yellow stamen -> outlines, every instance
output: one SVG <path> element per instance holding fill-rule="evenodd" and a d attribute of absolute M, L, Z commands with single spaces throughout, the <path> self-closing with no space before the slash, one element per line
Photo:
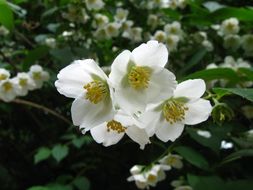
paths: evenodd
<path fill-rule="evenodd" d="M 3 74 L 0 74 L 0 81 L 3 80 L 7 79 L 7 75 Z"/>
<path fill-rule="evenodd" d="M 85 85 L 84 88 L 85 89 L 87 90 L 86 96 L 85 98 L 89 100 L 91 102 L 95 104 L 99 103 L 100 102 L 107 96 L 108 92 L 108 88 L 105 82 L 97 80 L 95 80 Z"/>
<path fill-rule="evenodd" d="M 112 120 L 108 122 L 107 125 L 107 130 L 109 133 L 112 129 L 112 131 L 116 131 L 118 133 L 124 133 L 126 129 L 127 128 L 123 127 L 121 123 L 114 120 Z"/>
<path fill-rule="evenodd" d="M 27 79 L 23 78 L 20 78 L 19 81 L 19 85 L 23 87 L 27 85 Z"/>
<path fill-rule="evenodd" d="M 148 87 L 149 81 L 150 81 L 151 71 L 148 67 L 137 66 L 133 66 L 130 71 L 128 75 L 128 81 L 132 88 L 136 89 L 137 90 L 143 89 Z"/>
<path fill-rule="evenodd" d="M 13 87 L 11 83 L 9 82 L 5 82 L 3 85 L 4 91 L 7 92 L 11 90 L 12 90 Z"/>
<path fill-rule="evenodd" d="M 148 179 L 149 182 L 155 182 L 157 178 L 158 177 L 152 174 L 149 174 L 147 179 Z"/>
<path fill-rule="evenodd" d="M 33 72 L 33 78 L 36 80 L 40 80 L 41 78 L 41 72 Z"/>
<path fill-rule="evenodd" d="M 166 120 L 171 124 L 184 120 L 185 116 L 185 111 L 189 110 L 188 109 L 188 107 L 186 107 L 184 102 L 180 102 L 179 100 L 171 99 L 166 102 L 163 107 L 163 114 Z"/>

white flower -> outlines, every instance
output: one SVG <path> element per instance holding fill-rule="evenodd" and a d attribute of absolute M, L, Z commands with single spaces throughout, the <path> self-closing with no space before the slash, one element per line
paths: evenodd
<path fill-rule="evenodd" d="M 214 63 L 209 64 L 207 65 L 206 69 L 215 69 L 219 67 Z"/>
<path fill-rule="evenodd" d="M 220 67 L 225 68 L 230 68 L 236 71 L 240 68 L 251 68 L 251 65 L 246 61 L 240 58 L 236 60 L 231 56 L 226 56 L 224 60 L 224 63 L 221 64 Z"/>
<path fill-rule="evenodd" d="M 93 127 L 90 131 L 92 136 L 97 143 L 101 143 L 105 146 L 109 146 L 115 144 L 121 140 L 123 138 L 124 134 L 127 134 L 131 139 L 139 144 L 141 149 L 144 149 L 145 145 L 149 142 L 149 138 L 144 129 L 140 129 L 134 119 L 134 118 L 128 115 L 121 110 L 118 110 L 116 114 L 114 116 L 112 120 L 103 123 L 97 126 Z"/>
<path fill-rule="evenodd" d="M 93 27 L 96 28 L 101 28 L 105 26 L 105 25 L 109 23 L 109 18 L 106 16 L 102 14 L 98 14 L 100 13 L 96 14 L 95 14 L 93 23 L 92 24 Z"/>
<path fill-rule="evenodd" d="M 170 0 L 169 3 L 169 8 L 173 9 L 173 10 L 177 8 L 178 4 L 178 0 Z"/>
<path fill-rule="evenodd" d="M 0 26 L 0 34 L 1 36 L 5 36 L 9 34 L 11 32 L 4 26 Z"/>
<path fill-rule="evenodd" d="M 221 142 L 221 147 L 219 148 L 224 149 L 230 149 L 234 147 L 234 144 L 232 142 L 228 142 L 224 140 Z"/>
<path fill-rule="evenodd" d="M 142 44 L 131 52 L 126 50 L 119 54 L 114 61 L 111 67 L 111 72 L 109 78 L 113 85 L 115 89 L 115 95 L 116 101 L 123 110 L 129 113 L 133 114 L 144 111 L 148 103 L 161 101 L 160 99 L 172 95 L 174 88 L 175 90 L 176 83 L 174 74 L 167 70 L 163 68 L 167 62 L 168 58 L 168 51 L 164 45 L 155 41 L 149 41 L 148 43 Z"/>
<path fill-rule="evenodd" d="M 74 125 L 78 126 L 85 131 L 87 131 L 93 127 L 101 124 L 108 121 L 112 120 L 114 112 L 112 104 L 112 94 L 111 86 L 108 82 L 108 78 L 104 72 L 100 68 L 94 60 L 90 59 L 84 60 L 76 60 L 71 64 L 61 70 L 57 76 L 58 80 L 54 83 L 59 93 L 71 98 L 76 98 L 72 104 L 71 111 L 72 118 Z"/>
<path fill-rule="evenodd" d="M 182 157 L 178 155 L 174 154 L 170 154 L 170 153 L 164 157 L 160 160 L 159 159 L 159 163 L 161 163 L 163 165 L 168 165 L 177 169 L 181 169 L 183 166 Z"/>
<path fill-rule="evenodd" d="M 0 82 L 4 80 L 9 79 L 10 75 L 10 72 L 8 70 L 1 68 L 0 69 Z"/>
<path fill-rule="evenodd" d="M 167 35 L 166 42 L 166 44 L 170 51 L 174 51 L 177 50 L 177 47 L 180 39 L 179 38 L 177 35 Z"/>
<path fill-rule="evenodd" d="M 161 141 L 167 142 L 168 140 L 173 141 L 179 137 L 183 131 L 185 124 L 189 125 L 193 125 L 198 124 L 208 119 L 212 109 L 212 107 L 209 101 L 204 99 L 200 98 L 204 93 L 206 89 L 205 82 L 201 79 L 196 79 L 192 80 L 188 80 L 178 84 L 173 96 L 169 96 L 163 101 L 157 104 L 151 105 L 146 109 L 148 110 L 139 117 L 142 123 L 141 127 L 145 128 L 151 137 L 154 133 Z"/>
<path fill-rule="evenodd" d="M 166 33 L 164 31 L 158 30 L 157 30 L 154 35 L 153 38 L 153 39 L 158 41 L 159 42 L 165 42 L 166 40 Z"/>
<path fill-rule="evenodd" d="M 178 1 L 177 5 L 180 9 L 184 9 L 185 8 L 187 4 L 187 0 L 176 0 Z"/>
<path fill-rule="evenodd" d="M 152 30 L 153 29 L 158 25 L 159 21 L 158 16 L 154 14 L 150 14 L 148 17 L 147 21 L 147 25 L 151 26 Z"/>
<path fill-rule="evenodd" d="M 129 13 L 129 11 L 121 8 L 117 8 L 116 13 L 116 15 L 114 17 L 115 21 L 120 22 L 125 22 Z"/>
<path fill-rule="evenodd" d="M 134 23 L 132 20 L 129 20 L 125 21 L 124 24 L 123 22 L 121 27 L 124 32 L 126 32 L 130 31 L 130 30 Z M 124 38 L 124 35 L 123 36 Z"/>
<path fill-rule="evenodd" d="M 96 39 L 101 40 L 109 38 L 108 37 L 106 33 L 105 28 L 98 28 L 93 34 Z"/>
<path fill-rule="evenodd" d="M 229 49 L 236 50 L 240 47 L 241 41 L 241 39 L 239 35 L 228 35 L 224 37 L 224 44 L 223 44 L 226 49 Z"/>
<path fill-rule="evenodd" d="M 17 95 L 22 96 L 28 95 L 27 94 L 29 90 L 32 90 L 36 88 L 36 86 L 33 79 L 31 77 L 28 73 L 21 72 L 23 73 L 18 73 L 18 74 L 14 79 L 13 77 L 13 82 L 17 85 L 18 89 L 17 87 Z"/>
<path fill-rule="evenodd" d="M 110 23 L 105 26 L 105 32 L 108 37 L 117 37 L 119 34 L 119 30 L 121 26 L 121 24 L 114 22 Z"/>
<path fill-rule="evenodd" d="M 16 85 L 13 81 L 12 79 L 7 79 L 0 82 L 0 99 L 1 99 L 6 102 L 9 102 L 15 99 L 17 94 L 16 89 L 17 91 L 17 87 Z"/>
<path fill-rule="evenodd" d="M 192 190 L 194 189 L 190 186 L 186 185 L 182 186 L 180 186 L 175 188 L 174 190 Z"/>
<path fill-rule="evenodd" d="M 104 2 L 101 0 L 85 0 L 87 8 L 90 10 L 98 10 L 104 7 Z"/>
<path fill-rule="evenodd" d="M 30 76 L 33 80 L 35 84 L 35 88 L 37 88 L 37 89 L 42 87 L 43 83 L 44 82 L 48 80 L 49 80 L 49 74 L 48 72 L 43 70 L 43 68 L 39 65 L 33 65 L 30 67 L 29 74 Z"/>
<path fill-rule="evenodd" d="M 62 34 L 63 37 L 68 37 L 73 35 L 75 33 L 72 31 L 64 31 Z"/>
<path fill-rule="evenodd" d="M 247 34 L 246 36 L 245 34 L 242 38 L 242 42 L 240 43 L 242 43 L 242 47 L 246 52 L 251 54 L 252 56 L 253 54 L 253 34 Z"/>
<path fill-rule="evenodd" d="M 200 136 L 204 137 L 205 138 L 210 138 L 211 137 L 211 133 L 209 131 L 203 130 L 197 130 L 197 134 Z"/>
<path fill-rule="evenodd" d="M 170 24 L 166 24 L 164 27 L 164 30 L 167 35 L 176 35 L 180 37 L 181 35 L 182 37 L 183 32 L 181 28 L 181 24 L 179 22 L 175 21 L 174 22 Z"/>
<path fill-rule="evenodd" d="M 202 44 L 206 49 L 206 50 L 210 52 L 211 50 L 212 52 L 214 48 L 212 43 L 210 41 L 206 40 L 205 39 L 202 43 Z"/>
<path fill-rule="evenodd" d="M 224 20 L 221 25 L 220 30 L 220 31 L 222 35 L 236 34 L 238 33 L 240 29 L 239 26 L 239 22 L 237 18 L 231 18 Z"/>
<path fill-rule="evenodd" d="M 165 166 L 157 164 L 156 164 L 151 167 L 152 168 L 146 169 L 145 170 L 144 166 L 134 166 L 134 167 L 130 169 L 132 176 L 131 176 L 126 180 L 131 181 L 135 181 L 136 185 L 139 189 L 145 189 L 145 188 L 149 189 L 150 186 L 155 187 L 158 182 L 164 180 L 166 176 L 165 171 L 172 169 L 168 166 Z"/>
<path fill-rule="evenodd" d="M 142 33 L 143 29 L 140 27 L 134 27 L 132 28 L 131 28 L 123 33 L 122 36 L 129 39 L 134 42 L 138 42 L 142 41 Z"/>
<path fill-rule="evenodd" d="M 55 48 L 56 46 L 56 42 L 55 38 L 47 38 L 45 39 L 45 43 L 48 47 L 52 48 Z"/>

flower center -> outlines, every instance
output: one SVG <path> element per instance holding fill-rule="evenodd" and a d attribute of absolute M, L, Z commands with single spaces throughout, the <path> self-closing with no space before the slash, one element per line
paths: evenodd
<path fill-rule="evenodd" d="M 124 133 L 126 129 L 121 123 L 114 120 L 112 120 L 108 122 L 107 125 L 107 130 L 109 133 L 112 129 L 112 131 L 116 131 L 118 133 Z"/>
<path fill-rule="evenodd" d="M 20 78 L 19 81 L 19 85 L 23 87 L 27 85 L 27 79 L 23 78 Z"/>
<path fill-rule="evenodd" d="M 152 174 L 149 174 L 147 180 L 152 183 L 153 182 L 155 182 L 157 178 L 158 177 Z"/>
<path fill-rule="evenodd" d="M 11 83 L 9 82 L 5 82 L 3 85 L 4 91 L 7 92 L 11 90 L 12 90 L 13 87 Z"/>
<path fill-rule="evenodd" d="M 33 72 L 33 78 L 36 80 L 40 80 L 41 78 L 41 72 Z"/>
<path fill-rule="evenodd" d="M 171 124 L 181 121 L 185 118 L 185 111 L 189 110 L 188 109 L 188 107 L 186 107 L 184 102 L 178 101 L 180 100 L 171 99 L 166 102 L 163 107 L 163 114 L 166 120 Z"/>
<path fill-rule="evenodd" d="M 91 102 L 95 104 L 99 103 L 100 102 L 107 96 L 108 92 L 108 88 L 105 82 L 97 80 L 95 80 L 85 85 L 84 88 L 85 89 L 87 90 L 86 96 L 85 98 L 89 100 Z"/>
<path fill-rule="evenodd" d="M 133 66 L 128 74 L 128 81 L 132 88 L 138 90 L 142 89 L 147 88 L 150 80 L 151 70 L 147 67 L 137 66 Z"/>
<path fill-rule="evenodd" d="M 4 74 L 0 74 L 0 81 L 3 80 L 5 80 L 7 77 L 8 76 Z"/>

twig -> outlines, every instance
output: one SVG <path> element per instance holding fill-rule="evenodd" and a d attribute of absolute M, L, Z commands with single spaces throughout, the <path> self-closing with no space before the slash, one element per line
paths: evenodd
<path fill-rule="evenodd" d="M 72 125 L 72 122 L 68 120 L 68 119 L 61 115 L 51 109 L 46 107 L 30 101 L 20 99 L 16 99 L 11 102 L 13 102 L 19 104 L 27 105 L 38 109 L 42 110 L 51 114 L 60 119 L 66 123 L 70 125 Z"/>
<path fill-rule="evenodd" d="M 27 38 L 21 33 L 16 30 L 15 29 L 15 34 L 23 40 L 33 48 L 36 46 Z"/>

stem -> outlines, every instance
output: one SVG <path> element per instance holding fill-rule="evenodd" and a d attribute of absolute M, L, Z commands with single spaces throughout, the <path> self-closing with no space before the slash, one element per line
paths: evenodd
<path fill-rule="evenodd" d="M 16 35 L 24 41 L 33 48 L 36 46 L 27 38 L 21 33 L 16 30 L 14 31 Z"/>
<path fill-rule="evenodd" d="M 13 102 L 19 104 L 27 105 L 38 109 L 42 110 L 51 114 L 60 119 L 66 123 L 70 125 L 72 125 L 72 122 L 68 120 L 68 119 L 61 115 L 51 109 L 36 103 L 29 101 L 20 99 L 16 99 L 11 102 Z"/>

